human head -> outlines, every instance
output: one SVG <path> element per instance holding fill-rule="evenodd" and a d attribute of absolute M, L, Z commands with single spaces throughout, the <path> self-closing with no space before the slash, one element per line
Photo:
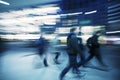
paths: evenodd
<path fill-rule="evenodd" d="M 76 28 L 72 28 L 71 27 L 70 32 L 75 32 Z"/>
<path fill-rule="evenodd" d="M 97 31 L 96 30 L 95 35 L 99 35 L 97 36 L 101 35 L 101 31 Z"/>
<path fill-rule="evenodd" d="M 40 38 L 44 37 L 43 36 L 43 32 L 40 33 Z"/>

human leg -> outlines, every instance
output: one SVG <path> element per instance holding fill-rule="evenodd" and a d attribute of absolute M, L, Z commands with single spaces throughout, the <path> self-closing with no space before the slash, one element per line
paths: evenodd
<path fill-rule="evenodd" d="M 85 67 L 88 62 L 95 56 L 94 51 L 95 50 L 91 49 L 89 51 L 89 55 L 86 59 L 85 58 L 83 62 L 82 60 L 82 62 L 78 64 L 78 67 L 82 66 Z"/>
<path fill-rule="evenodd" d="M 56 55 L 54 61 L 56 64 L 60 64 L 58 60 L 59 56 L 60 56 L 60 52 L 55 52 Z"/>
<path fill-rule="evenodd" d="M 102 56 L 98 48 L 97 50 L 96 48 L 95 52 L 95 56 L 99 62 L 102 66 L 107 66 L 104 62 L 102 58 Z"/>
<path fill-rule="evenodd" d="M 60 80 L 63 80 L 64 77 L 71 68 L 72 67 L 71 63 L 72 59 L 71 61 L 72 58 L 71 55 L 68 54 L 69 60 L 69 64 L 64 68 L 60 74 Z"/>

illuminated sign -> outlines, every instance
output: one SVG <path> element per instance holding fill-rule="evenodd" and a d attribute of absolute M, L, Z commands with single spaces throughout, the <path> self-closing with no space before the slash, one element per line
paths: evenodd
<path fill-rule="evenodd" d="M 90 24 L 92 22 L 89 20 L 83 20 L 85 21 L 80 21 L 79 24 Z"/>

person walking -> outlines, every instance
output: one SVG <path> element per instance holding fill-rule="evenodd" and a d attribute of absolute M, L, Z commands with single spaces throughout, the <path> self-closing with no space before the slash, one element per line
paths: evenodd
<path fill-rule="evenodd" d="M 94 35 L 89 38 L 88 38 L 87 42 L 87 46 L 89 50 L 90 55 L 88 57 L 84 62 L 85 63 L 80 64 L 79 67 L 83 65 L 84 67 L 93 57 L 97 57 L 96 58 L 103 67 L 107 67 L 107 66 L 103 61 L 100 51 L 100 45 L 98 41 L 100 41 L 98 39 L 101 33 L 99 32 L 101 31 L 97 31 Z"/>
<path fill-rule="evenodd" d="M 51 52 L 54 56 L 55 55 L 54 59 L 53 59 L 56 64 L 60 64 L 60 62 L 58 60 L 60 56 L 61 53 L 59 47 L 58 48 L 59 41 L 57 35 L 57 33 L 55 37 L 55 38 L 51 40 L 50 41 L 50 47 L 49 45 L 50 49 L 50 54 Z"/>
<path fill-rule="evenodd" d="M 85 51 L 84 53 L 85 49 L 82 41 L 81 34 L 81 32 L 79 32 L 79 37 L 77 37 L 78 41 L 79 47 L 80 50 L 78 51 L 80 51 L 78 55 L 78 56 L 80 59 L 80 61 L 78 63 L 78 68 L 79 66 L 79 65 L 84 63 L 85 61 Z"/>
<path fill-rule="evenodd" d="M 39 57 L 43 59 L 43 63 L 46 68 L 48 66 L 47 59 L 45 51 L 48 49 L 46 49 L 47 47 L 47 43 L 44 38 L 42 33 L 39 39 L 38 39 L 36 43 L 38 48 L 38 55 L 41 56 Z"/>
<path fill-rule="evenodd" d="M 67 51 L 69 59 L 69 61 L 68 65 L 64 68 L 60 74 L 60 80 L 63 80 L 64 77 L 68 71 L 72 68 L 72 71 L 75 73 L 79 73 L 79 71 L 77 61 L 77 56 L 80 51 L 78 50 L 80 50 L 79 47 L 78 40 L 75 32 L 76 30 L 76 28 L 72 28 L 71 30 L 70 28 L 70 33 L 68 34 L 67 41 Z"/>

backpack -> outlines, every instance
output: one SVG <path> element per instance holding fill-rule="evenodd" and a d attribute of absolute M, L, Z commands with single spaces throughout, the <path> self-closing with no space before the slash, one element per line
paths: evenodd
<path fill-rule="evenodd" d="M 98 36 L 93 36 L 89 38 L 88 37 L 87 44 L 88 48 L 98 48 L 99 46 L 98 40 Z"/>

